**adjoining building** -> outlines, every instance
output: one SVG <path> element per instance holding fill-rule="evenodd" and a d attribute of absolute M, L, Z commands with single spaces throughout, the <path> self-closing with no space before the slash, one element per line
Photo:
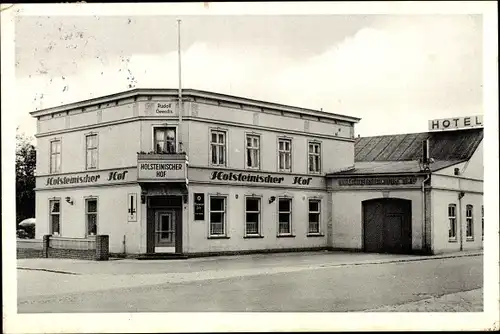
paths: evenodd
<path fill-rule="evenodd" d="M 184 89 L 180 105 L 176 89 L 136 89 L 130 91 L 32 112 L 37 119 L 36 216 L 36 238 L 49 234 L 71 238 L 92 238 L 96 235 L 108 235 L 110 252 L 138 256 L 151 256 L 160 254 L 191 255 L 267 251 L 342 249 L 382 252 L 437 252 L 483 246 L 479 236 L 482 230 L 476 222 L 482 202 L 482 129 L 354 139 L 354 125 L 360 118 L 196 90 Z M 419 160 L 421 144 L 428 137 L 430 160 Z M 449 222 L 455 224 L 454 236 L 445 237 Z M 467 237 L 461 238 L 460 226 Z"/>
<path fill-rule="evenodd" d="M 369 252 L 387 252 L 402 253 L 419 252 L 436 254 L 443 252 L 482 248 L 484 223 L 483 194 L 483 132 L 481 116 L 475 116 L 432 121 L 428 124 L 431 132 L 357 138 L 355 146 L 355 169 L 327 175 L 327 187 L 332 194 L 333 210 L 333 226 L 332 249 L 357 249 Z"/>

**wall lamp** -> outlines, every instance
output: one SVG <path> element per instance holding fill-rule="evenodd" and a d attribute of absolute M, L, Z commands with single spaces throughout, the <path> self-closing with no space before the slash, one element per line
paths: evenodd
<path fill-rule="evenodd" d="M 66 202 L 70 204 L 71 205 L 73 205 L 73 199 L 72 201 L 71 197 L 67 196 L 69 197 L 65 197 Z"/>
<path fill-rule="evenodd" d="M 271 196 L 269 199 L 269 204 L 273 203 L 276 199 L 276 197 L 275 196 Z"/>

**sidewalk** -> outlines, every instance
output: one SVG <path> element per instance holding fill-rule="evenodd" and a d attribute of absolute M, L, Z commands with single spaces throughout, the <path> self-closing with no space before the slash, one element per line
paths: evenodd
<path fill-rule="evenodd" d="M 434 297 L 414 302 L 398 305 L 392 305 L 365 311 L 364 312 L 483 312 L 483 288 L 444 295 L 439 297 Z"/>
<path fill-rule="evenodd" d="M 314 253 L 290 253 L 249 255 L 191 259 L 183 260 L 143 260 L 123 259 L 100 262 L 94 261 L 59 259 L 21 259 L 17 261 L 18 289 L 18 298 L 24 298 L 86 292 L 95 292 L 113 289 L 143 287 L 172 283 L 180 283 L 199 282 L 229 278 L 255 276 L 297 272 L 311 270 L 324 270 L 346 266 L 369 265 L 376 266 L 383 263 L 392 263 L 396 265 L 401 262 L 435 260 L 455 257 L 476 256 L 481 256 L 482 252 L 466 252 L 434 256 L 422 256 L 334 252 L 316 252 Z"/>
<path fill-rule="evenodd" d="M 108 274 L 115 275 L 138 274 L 173 273 L 189 273 L 210 270 L 224 270 L 289 267 L 291 266 L 304 268 L 315 267 L 330 267 L 352 265 L 374 264 L 430 260 L 469 256 L 478 256 L 483 254 L 482 250 L 477 251 L 467 251 L 429 256 L 363 253 L 341 252 L 332 252 L 326 251 L 318 252 L 262 254 L 231 256 L 225 256 L 201 258 L 194 258 L 183 260 L 146 260 L 124 259 L 113 259 L 101 262 L 84 260 L 58 259 L 17 259 L 17 269 L 28 270 L 38 270 L 78 275 Z"/>

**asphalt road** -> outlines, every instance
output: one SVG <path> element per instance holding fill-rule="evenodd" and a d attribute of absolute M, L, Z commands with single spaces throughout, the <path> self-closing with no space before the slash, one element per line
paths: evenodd
<path fill-rule="evenodd" d="M 337 312 L 360 311 L 378 308 L 383 306 L 400 304 L 462 291 L 466 291 L 483 287 L 483 265 L 482 256 L 464 257 L 393 263 L 373 264 L 333 267 L 313 267 L 303 270 L 280 273 L 263 273 L 222 278 L 195 280 L 179 283 L 162 283 L 139 286 L 103 289 L 98 291 L 31 296 L 23 296 L 18 299 L 18 313 L 127 312 L 226 312 L 254 311 L 259 312 L 279 311 L 294 312 Z M 60 277 L 68 275 L 38 272 L 30 274 L 42 277 Z M 98 275 L 94 284 L 100 285 Z"/>

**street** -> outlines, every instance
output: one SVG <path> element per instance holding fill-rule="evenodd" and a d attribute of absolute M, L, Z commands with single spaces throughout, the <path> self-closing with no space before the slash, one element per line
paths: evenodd
<path fill-rule="evenodd" d="M 183 261 L 168 261 L 145 262 L 130 260 L 110 261 L 106 263 L 90 263 L 59 262 L 69 268 L 79 268 L 79 272 L 60 272 L 18 269 L 18 313 L 65 312 L 205 312 L 209 311 L 230 312 L 250 311 L 259 312 L 342 312 L 371 310 L 392 305 L 398 305 L 454 293 L 483 288 L 483 262 L 482 255 L 416 260 L 410 256 L 358 254 L 345 255 L 324 254 L 235 257 L 231 259 L 198 259 Z"/>

